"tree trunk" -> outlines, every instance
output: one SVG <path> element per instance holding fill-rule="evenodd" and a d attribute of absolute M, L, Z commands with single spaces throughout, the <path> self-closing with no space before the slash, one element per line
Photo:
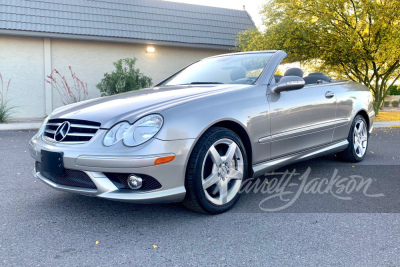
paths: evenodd
<path fill-rule="evenodd" d="M 384 98 L 381 93 L 383 92 L 378 92 L 376 96 L 375 97 L 373 105 L 375 113 L 375 115 L 378 115 L 381 108 L 383 106 Z"/>
<path fill-rule="evenodd" d="M 375 113 L 375 115 L 378 115 L 379 114 L 380 106 L 376 100 L 373 105 Z"/>

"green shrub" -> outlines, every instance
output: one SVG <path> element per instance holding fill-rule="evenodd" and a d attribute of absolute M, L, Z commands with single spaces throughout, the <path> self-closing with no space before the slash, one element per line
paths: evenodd
<path fill-rule="evenodd" d="M 136 58 L 128 58 L 124 59 L 121 59 L 113 63 L 116 69 L 111 74 L 105 73 L 103 78 L 100 83 L 95 86 L 101 91 L 101 96 L 105 96 L 117 94 L 149 87 L 152 85 L 152 78 L 148 77 L 141 73 L 139 69 L 135 68 Z"/>
<path fill-rule="evenodd" d="M 392 106 L 395 107 L 399 107 L 399 101 L 395 100 L 392 101 Z"/>
<path fill-rule="evenodd" d="M 390 103 L 389 101 L 384 101 L 384 107 L 389 107 Z"/>
<path fill-rule="evenodd" d="M 8 121 L 8 120 L 11 115 L 11 111 L 15 108 L 13 107 L 9 107 L 7 106 L 7 102 L 1 102 L 0 105 L 0 123 L 2 123 Z"/>
<path fill-rule="evenodd" d="M 399 86 L 390 86 L 389 89 L 389 95 L 400 95 L 400 90 Z"/>
<path fill-rule="evenodd" d="M 11 81 L 11 79 L 8 81 L 7 86 L 5 89 L 2 76 L 0 72 L 0 81 L 1 85 L 0 96 L 0 123 L 7 122 L 10 117 L 12 113 L 12 112 L 16 107 L 9 106 L 9 100 L 7 99 L 9 88 Z"/>

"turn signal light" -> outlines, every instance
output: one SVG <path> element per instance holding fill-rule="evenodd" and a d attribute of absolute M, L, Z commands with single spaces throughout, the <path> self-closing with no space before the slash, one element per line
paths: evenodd
<path fill-rule="evenodd" d="M 161 157 L 156 159 L 154 165 L 158 165 L 170 162 L 174 160 L 175 158 L 175 156 L 164 156 L 166 157 Z"/>

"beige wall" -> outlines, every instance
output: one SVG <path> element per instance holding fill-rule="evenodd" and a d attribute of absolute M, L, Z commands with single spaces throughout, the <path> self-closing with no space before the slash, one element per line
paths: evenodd
<path fill-rule="evenodd" d="M 14 118 L 41 118 L 45 116 L 44 72 L 44 63 L 43 38 L 30 38 L 12 37 L 0 36 L 0 73 L 3 75 L 4 87 L 10 78 L 11 82 L 8 97 L 10 101 L 10 106 L 17 106 L 13 115 Z M 1 83 L 0 88 L 1 91 Z"/>
<path fill-rule="evenodd" d="M 199 59 L 218 54 L 226 53 L 229 51 L 207 49 L 155 46 L 155 53 L 145 53 L 148 45 L 138 44 L 129 44 L 105 42 L 84 41 L 57 39 L 51 39 L 51 67 L 56 69 L 68 79 L 70 76 L 68 67 L 71 66 L 77 77 L 88 84 L 90 98 L 100 97 L 100 93 L 96 86 L 102 78 L 104 73 L 113 71 L 114 67 L 111 63 L 122 58 L 134 57 L 138 58 L 137 65 L 142 73 L 153 78 L 153 84 L 158 83 L 183 67 Z M 15 119 L 45 117 L 44 53 L 43 38 L 11 37 L 0 36 L 0 72 L 6 77 L 13 78 L 12 91 L 10 95 L 13 104 L 17 104 L 24 108 L 14 115 Z M 52 105 L 54 109 L 63 105 L 57 91 L 53 90 Z"/>

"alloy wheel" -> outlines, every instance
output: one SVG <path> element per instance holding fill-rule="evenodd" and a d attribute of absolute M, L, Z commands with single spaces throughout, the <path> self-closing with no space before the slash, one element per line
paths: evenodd
<path fill-rule="evenodd" d="M 354 150 L 357 156 L 361 158 L 363 157 L 366 151 L 367 147 L 368 137 L 368 133 L 367 131 L 365 122 L 359 119 L 355 125 L 353 136 L 353 144 Z"/>
<path fill-rule="evenodd" d="M 238 145 L 233 140 L 224 138 L 214 143 L 208 150 L 204 159 L 202 167 L 202 184 L 205 195 L 208 200 L 214 204 L 219 205 L 224 205 L 233 199 L 237 194 L 240 188 L 244 175 L 244 163 L 242 153 Z"/>

